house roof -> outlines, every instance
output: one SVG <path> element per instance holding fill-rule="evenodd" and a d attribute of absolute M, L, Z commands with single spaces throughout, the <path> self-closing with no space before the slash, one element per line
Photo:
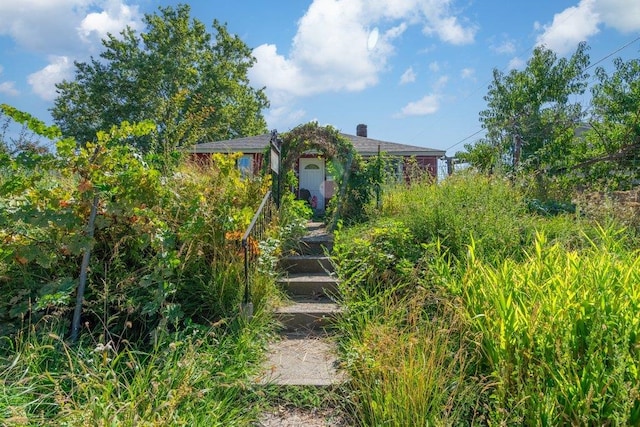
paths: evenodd
<path fill-rule="evenodd" d="M 376 155 L 380 146 L 380 151 L 391 155 L 406 156 L 431 156 L 440 157 L 444 156 L 446 152 L 442 150 L 403 144 L 373 139 L 371 138 L 346 134 L 340 134 L 351 141 L 356 151 L 364 157 Z M 263 153 L 266 148 L 269 144 L 271 134 L 264 134 L 255 136 L 212 142 L 198 144 L 193 147 L 193 153 L 228 153 L 241 152 L 246 154 L 255 153 Z"/>

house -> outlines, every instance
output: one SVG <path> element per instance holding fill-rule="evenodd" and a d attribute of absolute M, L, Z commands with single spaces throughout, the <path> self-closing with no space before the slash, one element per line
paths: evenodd
<path fill-rule="evenodd" d="M 367 125 L 359 124 L 356 131 L 356 135 L 340 134 L 351 141 L 356 151 L 365 159 L 376 156 L 380 152 L 396 159 L 398 176 L 406 176 L 406 165 L 410 162 L 431 174 L 434 178 L 437 176 L 438 160 L 445 155 L 445 151 L 436 149 L 415 146 L 385 141 L 369 138 L 367 134 Z M 331 175 L 327 170 L 326 160 L 315 151 L 303 154 L 296 162 L 294 168 L 299 180 L 298 196 L 312 200 L 312 206 L 316 209 L 322 211 L 328 201 L 333 195 L 336 189 Z M 256 174 L 261 170 L 265 153 L 270 142 L 271 133 L 254 136 L 222 141 L 203 143 L 195 145 L 192 152 L 195 157 L 202 157 L 212 153 L 242 153 L 242 157 L 238 161 L 238 166 L 244 174 Z"/>

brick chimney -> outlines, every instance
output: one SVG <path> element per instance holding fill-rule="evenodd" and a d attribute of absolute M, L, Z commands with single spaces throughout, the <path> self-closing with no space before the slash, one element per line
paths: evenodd
<path fill-rule="evenodd" d="M 365 124 L 358 124 L 357 127 L 356 135 L 360 137 L 367 137 L 367 125 Z"/>

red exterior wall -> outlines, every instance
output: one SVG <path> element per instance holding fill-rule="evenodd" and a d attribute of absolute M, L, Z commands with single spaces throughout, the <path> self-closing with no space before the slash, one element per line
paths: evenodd
<path fill-rule="evenodd" d="M 414 156 L 415 160 L 418 166 L 422 169 L 429 172 L 429 173 L 433 178 L 437 178 L 437 168 L 438 166 L 437 161 L 438 161 L 437 157 L 427 156 Z M 409 162 L 405 159 L 405 166 Z"/>
<path fill-rule="evenodd" d="M 261 173 L 263 165 L 264 155 L 261 153 L 250 153 L 245 155 L 252 156 L 253 172 L 254 175 L 258 175 Z M 209 161 L 211 154 L 209 153 L 190 153 L 189 155 L 191 160 L 195 161 L 197 163 L 204 163 Z"/>

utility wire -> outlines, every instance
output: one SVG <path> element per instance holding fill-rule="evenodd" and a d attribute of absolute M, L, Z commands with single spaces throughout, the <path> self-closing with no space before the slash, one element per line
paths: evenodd
<path fill-rule="evenodd" d="M 479 85 L 474 89 L 466 94 L 460 101 L 461 102 L 465 101 L 480 90 L 481 88 L 486 87 L 492 82 L 492 77 L 483 84 L 484 85 Z M 517 58 L 526 53 L 532 52 L 539 43 L 533 45 L 526 49 L 521 50 L 515 57 Z M 445 150 L 447 150 L 456 146 L 481 132 L 483 130 L 480 130 L 469 136 L 464 138 L 460 141 L 450 147 Z M 557 25 L 561 25 L 568 21 L 577 11 L 576 7 L 571 13 L 564 17 L 564 19 Z M 418 132 L 410 141 L 414 141 L 427 130 L 426 129 Z M 500 70 L 503 74 L 509 67 L 509 63 Z"/>
<path fill-rule="evenodd" d="M 606 60 L 617 53 L 628 47 L 639 40 L 640 40 L 640 35 L 634 39 L 613 51 L 608 54 L 594 63 L 585 68 L 585 72 L 586 71 L 605 61 Z M 472 134 L 460 140 L 451 146 L 444 151 L 447 151 L 452 148 L 457 146 L 480 133 L 485 129 L 480 129 Z"/>
<path fill-rule="evenodd" d="M 592 68 L 617 53 L 636 42 L 636 41 L 640 40 L 640 35 L 634 39 L 626 44 L 607 55 L 594 63 L 588 66 L 585 70 L 586 71 Z"/>
<path fill-rule="evenodd" d="M 484 129 L 481 129 L 457 142 L 451 146 L 445 149 L 447 150 L 444 151 L 447 151 L 456 146 L 468 140 L 484 131 Z"/>

